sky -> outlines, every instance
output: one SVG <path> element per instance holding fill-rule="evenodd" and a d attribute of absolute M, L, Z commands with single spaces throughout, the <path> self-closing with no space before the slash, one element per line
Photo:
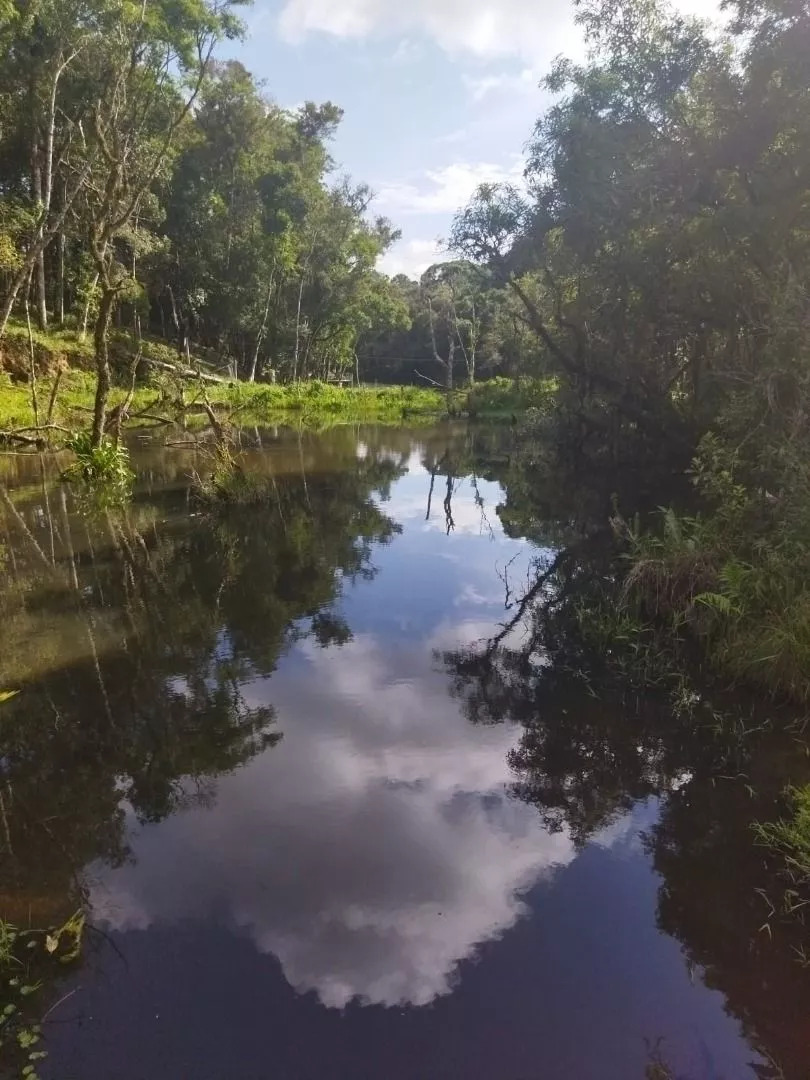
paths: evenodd
<path fill-rule="evenodd" d="M 400 242 L 383 258 L 380 268 L 389 274 L 406 273 L 416 277 L 442 256 L 454 212 L 466 203 L 480 183 L 519 179 L 523 149 L 549 97 L 538 85 L 557 55 L 581 56 L 583 48 L 570 0 L 255 0 L 246 15 L 248 37 L 236 55 L 265 83 L 266 93 L 284 108 L 294 108 L 306 100 L 333 101 L 346 111 L 332 150 L 339 171 L 370 185 L 376 196 L 373 211 L 390 218 L 403 233 Z M 709 15 L 715 5 L 699 0 L 678 0 L 679 9 Z"/>

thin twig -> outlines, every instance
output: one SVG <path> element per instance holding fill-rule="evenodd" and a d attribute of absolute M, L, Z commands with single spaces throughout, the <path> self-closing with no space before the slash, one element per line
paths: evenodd
<path fill-rule="evenodd" d="M 67 1000 L 78 992 L 83 987 L 76 987 L 68 992 L 49 1008 L 42 1018 L 41 1023 L 44 1023 L 51 1014 L 62 1004 Z"/>

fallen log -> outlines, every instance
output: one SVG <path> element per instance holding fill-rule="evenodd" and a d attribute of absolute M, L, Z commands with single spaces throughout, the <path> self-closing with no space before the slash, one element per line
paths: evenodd
<path fill-rule="evenodd" d="M 143 358 L 146 363 L 179 377 L 193 381 L 200 381 L 216 385 L 228 385 L 231 380 L 218 376 L 213 375 L 188 367 L 179 367 L 163 361 L 156 360 L 152 358 Z"/>
<path fill-rule="evenodd" d="M 48 442 L 44 435 L 50 431 L 56 431 L 69 436 L 73 433 L 68 429 L 56 424 L 45 424 L 47 425 L 25 427 L 8 431 L 0 431 L 0 444 L 5 445 L 15 444 L 35 447 L 39 449 L 48 449 Z"/>

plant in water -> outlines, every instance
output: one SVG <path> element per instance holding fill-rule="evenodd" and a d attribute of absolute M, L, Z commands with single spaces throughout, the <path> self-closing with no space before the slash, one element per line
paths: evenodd
<path fill-rule="evenodd" d="M 76 455 L 76 461 L 65 470 L 63 477 L 69 481 L 81 481 L 88 485 L 105 487 L 120 494 L 128 497 L 134 477 L 130 467 L 129 454 L 125 446 L 109 436 L 104 436 L 100 445 L 94 446 L 91 433 L 86 431 L 75 434 L 66 445 Z"/>
<path fill-rule="evenodd" d="M 788 816 L 774 822 L 755 823 L 754 828 L 757 842 L 768 849 L 780 860 L 788 886 L 785 890 L 783 908 L 785 914 L 804 921 L 805 913 L 810 902 L 810 784 L 798 788 L 792 787 L 787 791 L 790 812 Z"/>
<path fill-rule="evenodd" d="M 220 504 L 245 505 L 263 502 L 267 497 L 271 484 L 266 477 L 247 471 L 235 456 L 225 441 L 220 441 L 212 452 L 213 468 L 206 479 L 195 473 L 194 484 L 197 495 L 205 502 Z"/>
<path fill-rule="evenodd" d="M 0 919 L 0 986 L 2 990 L 0 1001 L 0 1050 L 6 1060 L 16 1060 L 16 1074 L 28 1080 L 36 1080 L 38 1063 L 48 1055 L 42 1048 L 42 1025 L 32 1007 L 45 979 L 54 976 L 59 967 L 73 962 L 80 956 L 85 924 L 84 912 L 78 911 L 61 926 L 45 930 L 22 930 L 8 922 Z"/>
<path fill-rule="evenodd" d="M 643 620 L 671 630 L 675 639 L 687 634 L 700 639 L 712 665 L 742 680 L 760 685 L 769 691 L 803 702 L 810 699 L 810 551 L 805 540 L 810 519 L 807 510 L 808 485 L 796 484 L 797 490 L 773 496 L 764 487 L 747 490 L 736 482 L 734 470 L 717 457 L 712 440 L 707 439 L 692 468 L 698 491 L 712 508 L 712 513 L 686 517 L 671 509 L 662 511 L 659 531 L 647 534 L 616 517 L 614 521 L 627 545 L 629 569 L 624 580 L 623 603 Z"/>

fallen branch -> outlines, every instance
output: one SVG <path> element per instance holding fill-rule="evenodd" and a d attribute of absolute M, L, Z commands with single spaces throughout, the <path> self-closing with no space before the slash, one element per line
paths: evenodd
<path fill-rule="evenodd" d="M 42 449 L 48 448 L 47 439 L 42 437 L 42 433 L 50 431 L 56 431 L 69 436 L 73 433 L 70 430 L 56 424 L 46 424 L 46 425 L 26 427 L 8 431 L 0 431 L 0 444 L 8 444 L 15 443 L 27 446 L 32 446 Z M 32 437 L 29 433 L 35 433 Z"/>
<path fill-rule="evenodd" d="M 136 413 L 131 413 L 128 418 L 130 422 L 137 420 L 149 420 L 161 426 L 180 426 L 177 420 L 173 418 L 147 412 L 138 412 Z"/>
<path fill-rule="evenodd" d="M 419 378 L 445 392 L 447 388 L 441 384 L 419 372 L 418 370 L 414 369 L 414 372 Z"/>
<path fill-rule="evenodd" d="M 45 439 L 41 438 L 33 438 L 14 432 L 0 432 L 0 443 L 5 444 L 10 444 L 14 443 L 26 446 L 32 446 L 41 449 L 46 448 L 47 444 Z"/>
<path fill-rule="evenodd" d="M 201 381 L 217 385 L 227 385 L 230 380 L 217 376 L 211 375 L 195 369 L 186 367 L 180 367 L 161 361 L 150 358 L 145 358 L 145 362 L 159 369 L 170 373 L 180 378 L 186 379 L 190 381 Z"/>

